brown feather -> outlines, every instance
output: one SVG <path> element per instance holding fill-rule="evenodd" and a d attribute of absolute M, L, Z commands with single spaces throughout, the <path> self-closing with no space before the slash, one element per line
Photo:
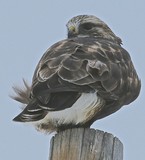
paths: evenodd
<path fill-rule="evenodd" d="M 24 88 L 16 87 L 18 86 L 13 86 L 13 90 L 15 91 L 16 95 L 11 95 L 10 97 L 15 100 L 21 103 L 25 104 L 29 104 L 31 100 L 30 98 L 31 88 L 23 78 Z"/>

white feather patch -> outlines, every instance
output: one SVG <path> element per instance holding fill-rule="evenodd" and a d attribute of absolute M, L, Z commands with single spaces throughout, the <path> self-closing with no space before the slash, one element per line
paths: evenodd
<path fill-rule="evenodd" d="M 101 108 L 102 104 L 102 99 L 98 98 L 96 93 L 83 93 L 78 100 L 74 103 L 72 107 L 59 111 L 52 111 L 48 112 L 48 114 L 41 120 L 32 123 L 38 128 L 42 125 L 46 125 L 49 127 L 50 124 L 50 128 L 56 128 L 59 126 L 63 125 L 63 124 L 67 125 L 72 124 L 77 124 L 82 123 L 82 124 L 91 119 L 97 111 L 98 110 Z M 49 128 L 48 129 L 49 131 Z"/>

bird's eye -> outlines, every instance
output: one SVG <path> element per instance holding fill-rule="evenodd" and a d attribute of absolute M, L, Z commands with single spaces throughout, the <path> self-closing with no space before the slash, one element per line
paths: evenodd
<path fill-rule="evenodd" d="M 83 23 L 81 27 L 86 30 L 91 30 L 95 25 L 92 23 L 84 23 L 84 25 Z"/>

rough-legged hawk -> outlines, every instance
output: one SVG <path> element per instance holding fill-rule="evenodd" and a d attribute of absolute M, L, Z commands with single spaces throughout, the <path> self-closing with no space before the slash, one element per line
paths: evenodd
<path fill-rule="evenodd" d="M 91 124 L 98 119 L 108 116 L 118 110 L 123 106 L 128 104 L 135 100 L 139 95 L 141 84 L 128 52 L 123 48 L 121 46 L 122 42 L 120 38 L 116 36 L 108 26 L 102 21 L 96 17 L 91 15 L 80 15 L 71 19 L 67 24 L 68 34 L 68 38 L 58 42 L 50 47 L 44 54 L 40 60 L 35 70 L 31 86 L 30 87 L 24 82 L 26 89 L 24 90 L 14 87 L 17 96 L 13 97 L 16 100 L 26 105 L 25 108 L 18 116 L 14 118 L 14 121 L 25 122 L 34 124 L 36 128 L 47 132 L 58 131 L 68 128 L 79 127 L 90 127 Z"/>

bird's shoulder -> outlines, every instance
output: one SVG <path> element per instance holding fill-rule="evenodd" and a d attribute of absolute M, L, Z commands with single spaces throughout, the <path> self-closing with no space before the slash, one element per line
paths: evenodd
<path fill-rule="evenodd" d="M 39 62 L 36 68 L 33 79 L 37 78 L 40 80 L 38 81 L 43 81 L 47 80 L 49 76 L 51 76 L 58 71 L 58 69 L 62 68 L 63 67 L 71 71 L 75 71 L 79 69 L 82 65 L 83 62 L 87 60 L 91 61 L 92 60 L 98 60 L 106 63 L 109 62 L 118 63 L 126 61 L 127 63 L 130 58 L 128 52 L 119 45 L 111 41 L 104 39 L 100 38 L 86 37 L 79 37 L 81 38 L 76 38 L 66 39 L 58 42 L 53 45 L 49 48 L 47 50 L 42 57 Z"/>

